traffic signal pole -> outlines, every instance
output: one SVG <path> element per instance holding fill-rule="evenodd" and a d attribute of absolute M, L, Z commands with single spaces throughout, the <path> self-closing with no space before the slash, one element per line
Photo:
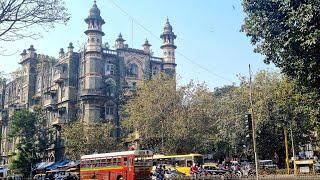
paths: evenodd
<path fill-rule="evenodd" d="M 250 112 L 252 120 L 252 134 L 253 142 L 253 146 L 255 161 L 256 178 L 256 180 L 259 180 L 258 163 L 258 159 L 256 145 L 256 130 L 253 111 L 253 107 L 252 92 L 252 82 L 251 67 L 249 63 L 249 90 L 250 106 Z"/>

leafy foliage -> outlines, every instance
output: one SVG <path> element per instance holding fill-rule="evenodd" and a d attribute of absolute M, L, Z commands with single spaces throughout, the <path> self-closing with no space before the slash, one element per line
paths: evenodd
<path fill-rule="evenodd" d="M 249 111 L 249 82 L 247 77 L 240 77 L 241 82 L 239 86 L 228 86 L 217 88 L 212 92 L 203 84 L 196 84 L 192 82 L 176 89 L 175 80 L 164 75 L 160 75 L 141 85 L 137 93 L 124 107 L 122 114 L 125 119 L 121 123 L 126 136 L 139 131 L 141 148 L 153 150 L 157 153 L 208 153 L 213 154 L 215 159 L 224 159 L 225 157 L 236 156 L 244 158 L 253 158 L 252 141 L 246 137 L 247 133 L 244 122 Z M 272 159 L 276 151 L 283 163 L 284 155 L 283 128 L 287 127 L 293 131 L 296 152 L 307 144 L 313 144 L 317 142 L 313 134 L 318 117 L 318 110 L 312 99 L 312 92 L 309 96 L 298 86 L 293 81 L 277 72 L 260 71 L 253 79 L 253 117 L 256 123 L 258 155 L 263 159 Z M 162 148 L 162 138 L 164 143 Z"/>
<path fill-rule="evenodd" d="M 319 90 L 320 78 L 320 64 L 319 60 L 320 56 L 320 0 L 243 0 L 242 3 L 246 16 L 241 30 L 248 36 L 251 37 L 251 43 L 256 46 L 255 51 L 266 56 L 264 61 L 267 63 L 273 62 L 278 67 L 280 67 L 283 72 L 290 77 L 298 80 L 303 85 Z"/>
<path fill-rule="evenodd" d="M 19 110 L 15 111 L 9 123 L 9 131 L 8 136 L 14 141 L 16 145 L 11 157 L 10 156 L 9 165 L 16 173 L 21 173 L 27 176 L 30 172 L 31 166 L 35 164 L 45 156 L 46 145 L 48 144 L 47 136 L 48 132 L 45 126 L 45 119 L 44 119 L 41 111 L 33 112 L 26 110 Z"/>
<path fill-rule="evenodd" d="M 116 138 L 111 136 L 114 130 L 114 126 L 110 124 L 104 124 L 100 123 L 92 124 L 88 124 L 78 121 L 76 121 L 66 126 L 62 130 L 62 137 L 66 140 L 65 147 L 65 155 L 70 159 L 76 160 L 80 159 L 81 155 L 96 153 L 102 153 L 114 151 L 119 149 L 116 143 Z"/>
<path fill-rule="evenodd" d="M 177 153 L 210 151 L 211 150 L 209 139 L 212 138 L 207 132 L 215 132 L 214 120 L 212 114 L 213 110 L 209 91 L 204 85 L 191 83 L 176 90 L 175 80 L 163 74 L 160 74 L 151 80 L 143 84 L 139 89 L 136 96 L 129 101 L 125 106 L 122 115 L 127 118 L 122 122 L 123 130 L 128 134 L 138 131 L 141 139 L 141 148 L 151 149 L 157 152 Z M 203 139 L 206 135 L 207 141 Z"/>

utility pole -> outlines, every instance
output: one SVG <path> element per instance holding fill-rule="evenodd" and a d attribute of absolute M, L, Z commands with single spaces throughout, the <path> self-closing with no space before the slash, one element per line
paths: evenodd
<path fill-rule="evenodd" d="M 294 170 L 294 174 L 296 174 L 295 171 L 296 171 L 295 156 L 294 142 L 293 139 L 292 124 L 292 120 L 290 123 L 290 132 L 291 140 L 292 148 L 292 152 L 293 156 L 292 154 L 293 160 Z"/>
<path fill-rule="evenodd" d="M 288 146 L 287 133 L 287 129 L 285 126 L 284 131 L 285 145 L 285 150 L 286 156 L 285 163 L 286 161 L 287 174 L 290 174 L 289 164 L 288 155 Z"/>
<path fill-rule="evenodd" d="M 163 155 L 164 153 L 164 129 L 163 120 L 161 120 L 161 149 Z"/>
<path fill-rule="evenodd" d="M 250 106 L 250 112 L 252 120 L 252 134 L 253 142 L 253 146 L 255 161 L 256 178 L 256 180 L 259 180 L 258 163 L 258 159 L 256 145 L 256 131 L 255 122 L 253 117 L 254 117 L 253 111 L 253 107 L 252 92 L 252 82 L 251 67 L 249 63 L 249 90 Z"/>

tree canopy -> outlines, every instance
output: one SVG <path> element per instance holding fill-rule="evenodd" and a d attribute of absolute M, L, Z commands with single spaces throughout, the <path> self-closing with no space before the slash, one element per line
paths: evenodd
<path fill-rule="evenodd" d="M 47 30 L 54 27 L 56 23 L 65 23 L 69 20 L 70 16 L 68 13 L 63 0 L 2 0 L 0 3 L 0 41 L 12 41 L 21 39 L 26 38 L 37 38 L 40 34 L 38 31 L 42 29 Z M 40 29 L 35 31 L 36 27 Z"/>
<path fill-rule="evenodd" d="M 208 141 L 203 141 L 205 135 L 208 139 L 213 138 L 207 132 L 215 132 L 212 112 L 213 110 L 210 97 L 211 95 L 207 88 L 202 84 L 197 84 L 191 83 L 186 86 L 176 89 L 175 80 L 163 74 L 160 74 L 151 80 L 144 83 L 139 87 L 136 96 L 131 99 L 124 107 L 122 114 L 123 119 L 122 124 L 123 130 L 125 134 L 132 133 L 138 131 L 141 141 L 141 148 L 153 149 L 156 152 L 175 153 L 198 152 L 206 151 L 202 147 L 210 151 Z"/>
<path fill-rule="evenodd" d="M 243 8 L 246 16 L 242 27 L 242 31 L 251 38 L 251 42 L 255 47 L 255 52 L 265 55 L 264 63 L 268 63 L 272 62 L 284 72 L 288 76 L 297 80 L 302 85 L 313 88 L 319 91 L 320 77 L 320 47 L 320 0 L 242 0 Z"/>
<path fill-rule="evenodd" d="M 184 86 L 176 87 L 175 80 L 164 75 L 160 75 L 140 85 L 136 95 L 123 106 L 122 118 L 123 135 L 128 138 L 133 133 L 139 132 L 141 149 L 153 149 L 157 153 L 195 153 L 213 154 L 215 159 L 222 160 L 226 157 L 235 156 L 243 158 L 253 158 L 252 141 L 245 137 L 248 133 L 245 127 L 246 116 L 249 112 L 249 81 L 247 77 L 240 77 L 240 86 L 233 85 L 217 88 L 213 91 L 207 88 L 205 84 L 199 84 L 192 82 Z M 261 159 L 272 159 L 275 151 L 279 155 L 281 162 L 284 162 L 284 150 L 283 133 L 284 127 L 293 131 L 296 152 L 310 143 L 316 145 L 317 141 L 313 133 L 317 130 L 315 125 L 319 117 L 319 111 L 312 98 L 314 94 L 303 90 L 287 77 L 277 72 L 259 71 L 253 78 L 253 104 L 254 110 L 253 117 L 257 124 L 257 140 L 258 154 Z"/>
<path fill-rule="evenodd" d="M 12 117 L 9 123 L 9 130 L 8 134 L 10 139 L 15 143 L 15 148 L 11 154 L 10 161 L 9 165 L 10 169 L 13 169 L 15 173 L 21 173 L 27 176 L 29 175 L 31 166 L 35 165 L 38 162 L 45 157 L 47 146 L 49 144 L 47 136 L 50 133 L 46 127 L 46 120 L 43 115 L 41 111 L 33 112 L 25 109 L 23 110 L 19 110 L 14 112 Z"/>
<path fill-rule="evenodd" d="M 117 146 L 116 142 L 116 138 L 112 134 L 114 130 L 114 126 L 112 124 L 96 123 L 87 124 L 80 121 L 76 121 L 72 123 L 63 127 L 62 132 L 62 136 L 65 140 L 65 153 L 66 157 L 70 159 L 77 160 L 83 155 L 97 153 L 102 153 L 114 151 L 119 150 L 119 146 Z"/>

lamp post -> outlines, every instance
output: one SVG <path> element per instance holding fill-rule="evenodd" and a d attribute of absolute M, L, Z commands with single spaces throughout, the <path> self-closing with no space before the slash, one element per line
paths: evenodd
<path fill-rule="evenodd" d="M 250 110 L 252 121 L 252 134 L 253 142 L 253 146 L 255 161 L 256 177 L 257 180 L 259 179 L 258 164 L 258 158 L 256 144 L 256 134 L 255 129 L 256 131 L 255 122 L 253 116 L 253 107 L 252 92 L 252 88 L 251 71 L 251 67 L 249 63 L 249 78 L 250 76 L 249 83 L 249 96 L 250 106 Z"/>

